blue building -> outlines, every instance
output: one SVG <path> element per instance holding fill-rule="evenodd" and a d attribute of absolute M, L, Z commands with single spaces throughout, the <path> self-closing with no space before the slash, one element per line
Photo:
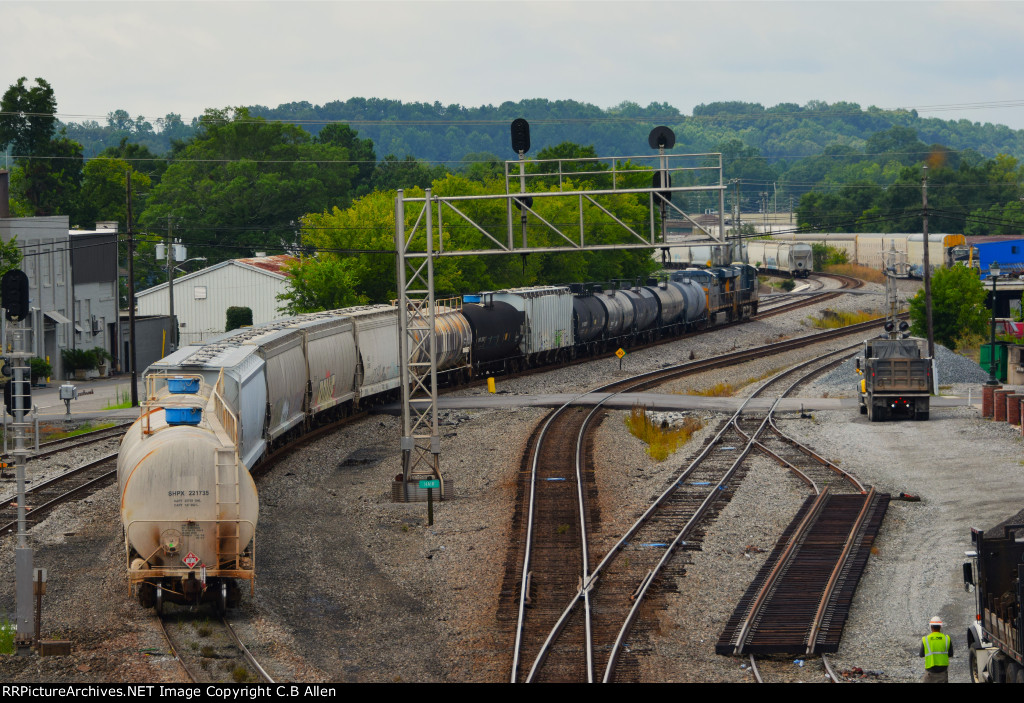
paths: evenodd
<path fill-rule="evenodd" d="M 1019 236 L 1008 235 L 1004 236 L 983 236 L 967 237 L 967 243 L 977 251 L 977 260 L 982 279 L 987 279 L 989 266 L 993 262 L 998 263 L 1002 276 L 1017 276 L 1024 275 L 1024 238 Z"/>

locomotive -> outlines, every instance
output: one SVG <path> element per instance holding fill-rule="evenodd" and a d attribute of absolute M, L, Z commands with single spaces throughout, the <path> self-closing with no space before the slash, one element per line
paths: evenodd
<path fill-rule="evenodd" d="M 233 331 L 180 349 L 151 365 L 145 372 L 146 392 L 139 417 L 122 439 L 117 462 L 129 586 L 143 607 L 162 609 L 165 602 L 183 604 L 212 603 L 220 612 L 237 604 L 245 581 L 255 587 L 258 497 L 250 470 L 272 451 L 312 429 L 376 403 L 400 397 L 399 310 L 395 305 L 371 305 L 301 315 Z M 669 276 L 640 285 L 622 282 L 616 286 L 584 285 L 531 287 L 482 292 L 435 303 L 435 350 L 440 382 L 459 382 L 476 374 L 508 373 L 702 328 L 720 321 L 740 321 L 757 313 L 758 289 L 756 269 L 743 263 L 713 269 L 673 271 Z"/>

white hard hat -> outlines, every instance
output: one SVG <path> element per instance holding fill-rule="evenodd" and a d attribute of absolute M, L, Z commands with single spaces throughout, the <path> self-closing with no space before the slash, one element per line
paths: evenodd
<path fill-rule="evenodd" d="M 944 626 L 944 623 L 940 617 L 936 616 L 931 618 L 930 625 L 934 627 L 940 627 Z"/>

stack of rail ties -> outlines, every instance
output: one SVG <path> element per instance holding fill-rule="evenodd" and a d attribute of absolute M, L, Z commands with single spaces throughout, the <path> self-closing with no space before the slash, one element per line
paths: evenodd
<path fill-rule="evenodd" d="M 826 495 L 809 497 L 786 530 L 738 605 L 716 645 L 716 653 L 724 655 L 745 654 L 818 654 L 836 652 L 856 588 L 889 503 L 889 495 L 867 494 Z M 797 530 L 816 502 L 821 506 L 799 535 Z M 846 559 L 841 559 L 848 542 L 850 546 Z M 861 512 L 864 518 L 856 525 Z"/>

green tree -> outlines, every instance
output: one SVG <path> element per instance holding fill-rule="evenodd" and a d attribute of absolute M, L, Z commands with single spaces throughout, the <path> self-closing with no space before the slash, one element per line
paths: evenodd
<path fill-rule="evenodd" d="M 356 175 L 353 181 L 353 195 L 356 197 L 367 194 L 371 189 L 371 179 L 377 163 L 377 159 L 372 139 L 358 139 L 358 132 L 345 124 L 334 123 L 328 125 L 321 130 L 315 138 L 316 143 L 342 147 L 348 150 L 350 158 L 357 169 Z"/>
<path fill-rule="evenodd" d="M 298 126 L 252 118 L 244 108 L 233 110 L 208 110 L 195 137 L 175 150 L 173 162 L 153 189 L 139 222 L 154 233 L 164 233 L 168 216 L 172 217 L 184 243 L 197 249 L 213 263 L 250 254 L 254 250 L 279 251 L 300 248 L 299 220 L 304 213 L 324 211 L 334 206 L 347 207 L 351 201 L 353 180 L 358 173 L 347 148 L 327 143 L 319 143 Z"/>
<path fill-rule="evenodd" d="M 986 292 L 976 270 L 960 265 L 936 270 L 931 281 L 934 338 L 939 343 L 949 348 L 955 348 L 959 339 L 985 332 L 989 315 L 985 306 Z M 910 301 L 911 332 L 917 336 L 924 337 L 927 333 L 924 292 L 922 288 Z"/>
<path fill-rule="evenodd" d="M 22 77 L 5 92 L 0 102 L 0 151 L 12 149 L 15 157 L 20 159 L 17 171 L 12 175 L 12 194 L 26 203 L 30 215 L 74 214 L 82 176 L 82 146 L 62 133 L 54 136 L 56 104 L 52 87 L 43 78 L 36 78 L 36 87 L 26 87 L 26 78 Z"/>
<path fill-rule="evenodd" d="M 142 210 L 151 185 L 151 177 L 135 170 L 129 162 L 114 158 L 96 158 L 88 161 L 83 170 L 83 181 L 77 222 L 85 226 L 90 226 L 98 221 L 109 221 L 116 220 L 119 224 L 119 231 L 127 231 L 126 212 L 126 173 L 132 172 L 133 208 L 137 211 Z"/>

